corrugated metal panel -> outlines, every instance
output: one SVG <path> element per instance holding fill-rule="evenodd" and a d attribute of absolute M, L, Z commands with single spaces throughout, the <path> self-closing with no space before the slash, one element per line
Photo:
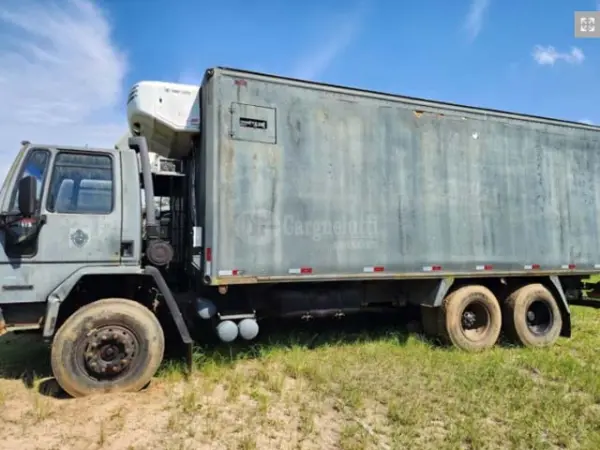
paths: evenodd
<path fill-rule="evenodd" d="M 476 271 L 480 265 L 498 270 L 525 270 L 525 265 L 558 270 L 566 264 L 594 267 L 600 258 L 597 214 L 600 185 L 595 173 L 600 173 L 600 136 L 594 129 L 488 115 L 480 110 L 460 111 L 424 104 L 422 108 L 404 101 L 331 90 L 243 74 L 246 83 L 236 83 L 232 76 L 216 73 L 212 81 L 215 95 L 210 113 L 218 114 L 213 150 L 218 178 L 208 184 L 215 187 L 213 207 L 206 209 L 213 232 L 213 270 L 238 270 L 245 275 L 288 276 L 291 270 L 310 267 L 312 274 L 362 274 L 366 266 L 384 266 L 386 272 L 423 272 L 433 267 L 447 271 Z M 268 111 L 257 117 L 239 117 L 241 111 Z"/>

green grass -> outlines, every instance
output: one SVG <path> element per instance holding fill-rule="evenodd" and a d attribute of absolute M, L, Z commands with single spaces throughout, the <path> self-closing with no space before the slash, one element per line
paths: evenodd
<path fill-rule="evenodd" d="M 398 449 L 517 448 L 527 449 L 570 448 L 600 449 L 600 364 L 598 355 L 599 341 L 600 309 L 573 307 L 573 338 L 561 340 L 551 349 L 532 350 L 502 346 L 483 354 L 469 354 L 431 344 L 416 334 L 405 334 L 386 327 L 383 332 L 362 332 L 356 335 L 321 333 L 297 334 L 245 350 L 222 348 L 206 353 L 196 352 L 196 371 L 190 379 L 184 379 L 178 364 L 166 362 L 157 377 L 166 394 L 164 400 L 158 400 L 149 393 L 141 393 L 136 401 L 143 403 L 145 398 L 164 402 L 157 409 L 166 412 L 162 445 L 166 448 L 189 448 L 219 442 L 230 448 L 337 448 L 345 449 L 390 448 Z M 5 392 L 0 399 L 12 395 Z M 7 350 L 0 345 L 1 354 Z"/>
<path fill-rule="evenodd" d="M 573 307 L 574 336 L 570 339 L 561 339 L 553 348 L 541 350 L 500 347 L 483 354 L 470 354 L 435 346 L 414 335 L 407 337 L 394 334 L 372 338 L 364 336 L 362 341 L 351 343 L 335 342 L 312 349 L 299 345 L 287 346 L 273 345 L 260 348 L 252 357 L 199 356 L 198 377 L 209 391 L 220 385 L 234 400 L 260 391 L 268 404 L 280 396 L 286 380 L 293 380 L 301 387 L 297 407 L 308 406 L 314 420 L 333 408 L 339 424 L 338 443 L 341 448 L 445 448 L 600 448 L 600 364 L 598 360 L 600 309 Z M 168 378 L 180 372 L 166 369 L 162 375 Z M 259 414 L 252 417 L 260 421 Z"/>

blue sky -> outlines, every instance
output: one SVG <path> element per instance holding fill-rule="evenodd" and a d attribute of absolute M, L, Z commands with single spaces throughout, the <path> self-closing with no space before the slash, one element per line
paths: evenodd
<path fill-rule="evenodd" d="M 595 0 L 441 0 L 399 1 L 383 0 L 298 2 L 267 0 L 252 2 L 237 0 L 208 1 L 116 0 L 3 0 L 0 12 L 0 164 L 6 164 L 14 155 L 21 139 L 72 144 L 113 145 L 125 129 L 125 106 L 127 89 L 139 79 L 198 83 L 207 67 L 224 65 L 414 96 L 575 120 L 587 120 L 600 123 L 600 92 L 596 87 L 600 78 L 600 39 L 577 39 L 573 37 L 574 11 L 599 9 Z"/>
<path fill-rule="evenodd" d="M 573 10 L 597 9 L 594 0 L 494 0 L 348 1 L 298 2 L 269 0 L 253 3 L 259 6 L 248 7 L 249 2 L 241 0 L 206 2 L 186 0 L 171 3 L 167 9 L 161 1 L 147 2 L 151 7 L 140 8 L 137 1 L 104 0 L 102 4 L 109 9 L 115 20 L 115 38 L 130 54 L 131 70 L 126 79 L 129 84 L 144 78 L 198 82 L 205 68 L 216 65 L 227 65 L 405 94 L 573 119 L 600 119 L 595 102 L 588 99 L 589 93 L 598 99 L 600 94 L 594 85 L 600 80 L 600 40 L 573 38 Z M 553 46 L 558 53 L 569 53 L 574 45 L 583 51 L 584 61 L 559 59 L 552 65 L 538 65 L 532 54 L 536 45 Z M 135 14 L 144 25 L 143 31 L 129 26 Z"/>

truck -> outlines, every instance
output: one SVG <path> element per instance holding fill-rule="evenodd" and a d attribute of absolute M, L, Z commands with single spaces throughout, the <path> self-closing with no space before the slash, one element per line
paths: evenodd
<path fill-rule="evenodd" d="M 52 371 L 59 385 L 74 398 L 100 392 L 137 391 L 150 382 L 162 362 L 170 336 L 190 350 L 199 331 L 208 331 L 225 343 L 257 338 L 262 319 L 339 317 L 369 311 L 388 313 L 412 306 L 420 310 L 424 334 L 469 353 L 489 349 L 503 336 L 522 347 L 546 347 L 571 334 L 570 303 L 582 297 L 584 280 L 600 272 L 600 128 L 586 124 L 314 82 L 224 67 L 207 68 L 200 86 L 142 80 L 131 88 L 127 101 L 128 133 L 115 148 L 93 148 L 24 142 L 0 189 L 1 271 L 0 315 L 2 332 L 29 330 L 48 342 Z"/>

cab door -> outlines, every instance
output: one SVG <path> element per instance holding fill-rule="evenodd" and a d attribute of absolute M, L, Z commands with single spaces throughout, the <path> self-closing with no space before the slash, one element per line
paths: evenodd
<path fill-rule="evenodd" d="M 0 303 L 17 303 L 44 302 L 51 291 L 70 275 L 85 266 L 106 265 L 119 265 L 120 259 L 122 209 L 121 199 L 120 160 L 117 150 L 89 151 L 78 149 L 34 148 L 28 150 L 18 176 L 12 184 L 13 188 L 9 195 L 5 194 L 2 207 L 5 217 L 18 214 L 18 180 L 32 174 L 37 180 L 37 211 L 33 220 L 18 220 L 0 230 L 0 239 L 3 251 L 0 250 Z M 21 242 L 14 238 L 28 233 L 29 238 Z"/>

